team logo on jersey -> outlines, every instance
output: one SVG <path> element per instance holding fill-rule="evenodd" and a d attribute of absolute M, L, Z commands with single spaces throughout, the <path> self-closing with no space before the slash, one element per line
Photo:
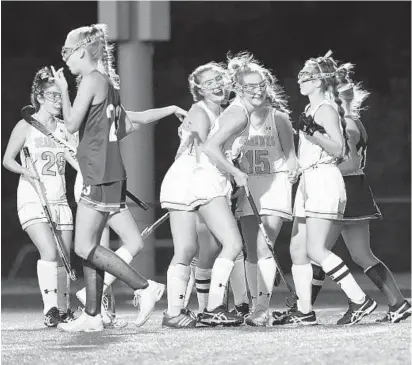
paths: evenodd
<path fill-rule="evenodd" d="M 91 190 L 91 186 L 88 186 L 84 185 L 82 190 L 82 194 L 87 196 L 90 195 Z"/>
<path fill-rule="evenodd" d="M 265 127 L 266 132 L 267 131 L 271 131 L 272 129 L 272 127 L 268 126 L 270 127 Z"/>

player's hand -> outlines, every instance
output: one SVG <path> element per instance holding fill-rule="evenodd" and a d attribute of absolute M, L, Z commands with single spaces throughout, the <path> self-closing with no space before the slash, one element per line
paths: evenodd
<path fill-rule="evenodd" d="M 54 67 L 55 66 L 51 66 L 51 68 L 56 86 L 62 91 L 62 92 L 68 89 L 68 85 L 63 72 L 63 68 L 60 68 L 57 72 Z"/>
<path fill-rule="evenodd" d="M 234 179 L 236 183 L 237 186 L 242 187 L 247 187 L 248 175 L 245 173 L 239 170 L 238 170 L 236 174 L 234 175 Z"/>
<path fill-rule="evenodd" d="M 178 119 L 182 122 L 183 122 L 185 118 L 186 118 L 188 114 L 187 111 L 186 111 L 181 108 L 177 106 L 175 106 L 175 110 L 174 113 Z"/>
<path fill-rule="evenodd" d="M 300 170 L 297 168 L 295 169 L 290 169 L 288 172 L 288 176 L 287 174 L 288 180 L 289 180 L 291 184 L 295 184 L 298 180 L 300 174 Z"/>
<path fill-rule="evenodd" d="M 242 188 L 238 188 L 231 196 L 231 200 L 237 199 L 243 197 L 245 194 L 245 190 L 242 186 Z"/>

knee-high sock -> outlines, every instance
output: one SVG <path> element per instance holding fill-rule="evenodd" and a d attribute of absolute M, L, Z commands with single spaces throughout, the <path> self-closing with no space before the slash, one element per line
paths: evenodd
<path fill-rule="evenodd" d="M 199 312 L 203 312 L 206 309 L 208 301 L 210 286 L 211 281 L 212 269 L 203 269 L 196 266 L 195 275 L 195 280 L 196 286 L 197 296 L 199 307 Z"/>
<path fill-rule="evenodd" d="M 313 272 L 312 287 L 312 297 L 311 302 L 313 306 L 323 285 L 325 278 L 325 273 L 322 268 L 322 267 L 317 264 L 313 262 L 311 263 Z"/>
<path fill-rule="evenodd" d="M 338 284 L 345 293 L 349 299 L 353 302 L 357 304 L 362 304 L 365 299 L 365 294 L 359 286 L 350 272 L 348 268 L 344 263 L 338 256 L 331 252 L 327 258 L 323 260 L 321 264 L 322 268 L 329 277 Z"/>
<path fill-rule="evenodd" d="M 179 264 L 174 265 L 170 265 L 167 274 L 167 289 L 168 307 L 167 314 L 173 317 L 179 315 L 181 311 L 184 307 L 184 302 L 186 290 L 190 275 L 190 266 Z"/>
<path fill-rule="evenodd" d="M 101 305 L 103 290 L 104 271 L 95 267 L 91 262 L 87 260 L 83 260 L 83 267 L 84 277 L 86 285 L 86 301 L 85 312 L 91 316 L 95 316 L 101 314 Z"/>
<path fill-rule="evenodd" d="M 133 257 L 129 252 L 123 245 L 122 247 L 115 251 L 115 254 L 128 264 L 133 260 Z M 104 280 L 104 293 L 106 292 L 108 287 L 116 280 L 116 277 L 106 272 L 105 271 Z"/>
<path fill-rule="evenodd" d="M 116 254 L 110 250 L 103 247 L 97 244 L 91 251 L 87 259 L 91 263 L 97 268 L 111 274 L 129 286 L 134 290 L 140 289 L 144 289 L 148 287 L 148 281 Z"/>
<path fill-rule="evenodd" d="M 312 266 L 309 262 L 308 264 L 298 265 L 292 264 L 292 273 L 295 286 L 296 293 L 299 298 L 297 302 L 298 310 L 303 313 L 306 314 L 312 311 L 311 297 L 312 283 L 313 273 Z"/>
<path fill-rule="evenodd" d="M 230 283 L 232 290 L 234 298 L 235 305 L 239 305 L 243 303 L 248 303 L 249 301 L 247 294 L 247 289 L 245 271 L 245 266 L 243 252 L 241 251 L 235 260 L 233 269 L 230 276 Z"/>
<path fill-rule="evenodd" d="M 70 280 L 64 267 L 58 265 L 57 270 L 57 300 L 58 308 L 63 311 L 66 312 L 69 307 L 70 299 Z"/>
<path fill-rule="evenodd" d="M 58 282 L 57 277 L 57 262 L 53 262 L 41 260 L 37 260 L 37 272 L 39 287 L 41 292 L 43 303 L 43 309 L 44 315 L 53 307 L 58 307 L 57 298 L 57 286 Z"/>
<path fill-rule="evenodd" d="M 269 308 L 269 305 L 273 290 L 273 286 L 276 272 L 276 264 L 273 257 L 258 260 L 257 265 L 260 275 L 257 276 L 257 289 L 258 293 L 257 302 L 257 308 L 265 310 Z"/>
<path fill-rule="evenodd" d="M 226 288 L 228 283 L 229 277 L 232 271 L 234 265 L 233 261 L 222 258 L 216 258 L 214 266 L 213 264 L 212 272 L 210 288 L 207 307 L 207 311 L 211 311 L 223 304 Z"/>
<path fill-rule="evenodd" d="M 373 266 L 366 269 L 365 273 L 378 288 L 387 298 L 389 306 L 396 307 L 402 304 L 405 300 L 398 287 L 393 277 L 391 272 L 384 263 L 380 262 Z"/>
<path fill-rule="evenodd" d="M 251 297 L 252 303 L 252 311 L 254 311 L 256 307 L 257 303 L 258 290 L 257 289 L 257 277 L 258 275 L 257 264 L 251 263 L 246 260 L 245 264 L 245 268 L 246 272 L 248 286 Z"/>

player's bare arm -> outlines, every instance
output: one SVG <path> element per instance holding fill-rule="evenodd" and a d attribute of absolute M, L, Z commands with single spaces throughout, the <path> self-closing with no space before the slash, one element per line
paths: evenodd
<path fill-rule="evenodd" d="M 340 122 L 339 117 L 336 111 L 332 106 L 328 105 L 322 105 L 319 109 L 314 118 L 315 122 L 320 125 L 324 127 L 328 137 L 324 136 L 320 132 L 316 131 L 312 137 L 307 136 L 308 139 L 322 147 L 327 152 L 332 155 L 338 158 L 343 157 L 344 151 L 344 140 L 340 128 Z"/>
<path fill-rule="evenodd" d="M 70 133 L 74 133 L 78 131 L 82 123 L 85 119 L 86 114 L 96 95 L 96 90 L 103 80 L 95 73 L 91 73 L 83 77 L 80 83 L 76 97 L 72 106 L 70 101 L 67 82 L 63 74 L 63 69 L 61 69 L 56 72 L 52 65 L 52 69 L 56 84 L 60 89 L 62 96 L 62 109 L 66 128 Z"/>
<path fill-rule="evenodd" d="M 174 113 L 181 121 L 187 116 L 187 112 L 181 108 L 175 105 L 166 107 L 151 109 L 139 112 L 131 111 L 126 111 L 127 114 L 134 126 L 141 124 L 149 124 L 157 121 Z"/>
<path fill-rule="evenodd" d="M 210 120 L 205 111 L 201 108 L 195 105 L 189 110 L 188 115 L 186 120 L 191 126 L 191 131 L 194 141 L 196 152 L 197 159 L 199 162 L 199 156 L 202 151 L 204 142 L 206 141 L 208 134 L 210 130 Z"/>
<path fill-rule="evenodd" d="M 349 152 L 348 159 L 341 163 L 338 167 L 342 174 L 343 175 L 350 173 L 357 170 L 360 164 L 360 156 L 358 155 L 356 146 L 360 139 L 360 132 L 355 122 L 349 118 L 345 118 L 347 125 L 346 130 L 348 137 Z"/>
<path fill-rule="evenodd" d="M 238 186 L 245 186 L 247 181 L 247 175 L 230 163 L 226 158 L 223 152 L 223 145 L 231 138 L 242 132 L 247 125 L 247 117 L 244 111 L 239 107 L 233 107 L 220 116 L 220 128 L 204 145 L 204 152 L 216 165 L 220 170 L 229 173 L 234 176 L 235 179 Z"/>
<path fill-rule="evenodd" d="M 24 120 L 20 120 L 14 128 L 11 134 L 3 159 L 3 166 L 8 170 L 17 174 L 25 175 L 30 178 L 37 179 L 37 175 L 26 168 L 20 165 L 16 160 L 16 156 L 21 150 L 24 144 L 26 137 L 27 132 L 30 127 Z"/>

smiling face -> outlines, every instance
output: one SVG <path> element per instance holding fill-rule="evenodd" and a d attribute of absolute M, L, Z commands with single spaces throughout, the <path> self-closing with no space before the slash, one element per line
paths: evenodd
<path fill-rule="evenodd" d="M 243 75 L 240 86 L 242 90 L 242 97 L 248 101 L 252 106 L 257 107 L 261 106 L 262 104 L 266 102 L 267 96 L 267 80 L 258 72 L 251 72 Z"/>
<path fill-rule="evenodd" d="M 198 81 L 199 93 L 203 98 L 211 101 L 218 104 L 222 103 L 225 99 L 227 94 L 226 87 L 227 89 L 227 85 L 225 82 L 225 75 L 221 72 L 216 69 L 211 69 L 201 72 L 197 77 Z"/>
<path fill-rule="evenodd" d="M 314 73 L 316 71 L 313 66 L 309 65 L 305 65 L 305 66 L 299 73 L 298 78 L 298 82 L 300 86 L 300 90 L 301 94 L 306 96 L 312 93 L 318 88 L 322 85 L 320 80 L 313 77 Z"/>
<path fill-rule="evenodd" d="M 40 95 L 37 96 L 37 99 L 40 105 L 40 110 L 42 108 L 52 115 L 55 116 L 59 115 L 61 110 L 62 104 L 61 94 L 59 88 L 53 84 L 42 91 Z"/>

